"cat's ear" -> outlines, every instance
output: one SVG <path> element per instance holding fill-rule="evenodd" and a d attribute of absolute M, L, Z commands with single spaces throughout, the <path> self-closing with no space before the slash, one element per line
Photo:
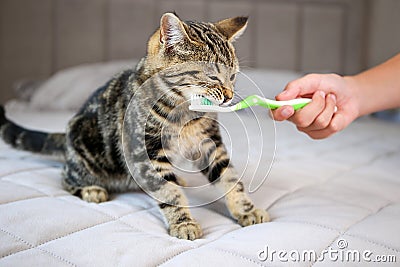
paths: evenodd
<path fill-rule="evenodd" d="M 225 19 L 215 23 L 214 24 L 221 34 L 222 33 L 229 41 L 233 42 L 234 41 L 242 35 L 247 26 L 248 17 L 237 17 L 233 18 Z"/>
<path fill-rule="evenodd" d="M 178 44 L 184 40 L 188 37 L 182 22 L 175 14 L 171 13 L 165 13 L 162 17 L 160 23 L 160 42 L 164 44 L 166 48 L 170 48 Z"/>

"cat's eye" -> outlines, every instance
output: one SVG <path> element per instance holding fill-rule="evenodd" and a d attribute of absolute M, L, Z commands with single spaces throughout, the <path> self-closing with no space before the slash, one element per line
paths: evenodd
<path fill-rule="evenodd" d="M 208 77 L 212 80 L 219 81 L 219 78 L 216 76 L 210 76 Z"/>
<path fill-rule="evenodd" d="M 230 78 L 230 81 L 232 81 L 236 78 L 236 74 L 232 74 Z"/>

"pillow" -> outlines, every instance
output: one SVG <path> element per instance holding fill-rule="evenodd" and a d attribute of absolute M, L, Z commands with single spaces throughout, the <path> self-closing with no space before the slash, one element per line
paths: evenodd
<path fill-rule="evenodd" d="M 17 100 L 24 102 L 29 102 L 31 98 L 34 94 L 37 89 L 37 88 L 44 82 L 40 80 L 22 79 L 23 80 L 18 80 L 14 83 L 12 87 L 15 95 Z"/>
<path fill-rule="evenodd" d="M 30 105 L 31 108 L 41 110 L 66 110 L 77 111 L 94 91 L 104 84 L 117 73 L 123 70 L 134 67 L 137 63 L 137 60 L 123 60 L 101 63 L 85 64 L 61 70 L 56 73 L 37 88 L 31 98 Z"/>

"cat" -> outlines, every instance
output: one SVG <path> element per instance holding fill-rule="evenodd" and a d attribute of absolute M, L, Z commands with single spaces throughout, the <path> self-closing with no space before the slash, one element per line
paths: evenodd
<path fill-rule="evenodd" d="M 268 213 L 262 209 L 257 209 L 244 191 L 244 187 L 231 163 L 220 134 L 216 113 L 202 113 L 188 110 L 189 98 L 194 94 L 201 95 L 220 104 L 230 103 L 234 94 L 234 84 L 239 66 L 232 43 L 242 34 L 247 25 L 247 17 L 238 17 L 226 19 L 213 23 L 182 21 L 175 13 L 166 13 L 161 16 L 160 26 L 150 38 L 147 45 L 147 54 L 138 64 L 135 69 L 128 69 L 116 75 L 92 95 L 69 122 L 65 133 L 47 133 L 26 129 L 8 120 L 5 116 L 3 107 L 0 111 L 0 129 L 3 140 L 15 148 L 43 154 L 63 156 L 65 161 L 63 173 L 63 188 L 89 202 L 103 202 L 108 200 L 109 193 L 143 189 L 159 200 L 159 207 L 167 222 L 170 235 L 182 239 L 194 240 L 202 236 L 201 227 L 192 216 L 188 207 L 188 202 L 179 185 L 184 185 L 184 180 L 175 173 L 173 165 L 176 155 L 182 155 L 202 164 L 199 168 L 209 181 L 224 192 L 227 208 L 240 225 L 246 226 L 270 221 Z"/>

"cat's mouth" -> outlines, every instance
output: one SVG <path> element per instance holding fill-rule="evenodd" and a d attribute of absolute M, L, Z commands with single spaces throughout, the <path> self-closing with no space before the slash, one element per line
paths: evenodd
<path fill-rule="evenodd" d="M 234 94 L 233 90 L 222 86 L 202 86 L 193 89 L 193 86 L 191 92 L 190 97 L 193 97 L 197 99 L 201 99 L 202 98 L 211 105 L 222 106 L 226 106 L 231 105 Z"/>
<path fill-rule="evenodd" d="M 225 87 L 220 87 L 222 88 L 216 87 L 218 88 L 209 88 L 204 96 L 206 98 L 214 104 L 214 105 L 225 106 L 229 105 L 232 101 L 234 95 L 233 90 L 229 89 Z"/>

